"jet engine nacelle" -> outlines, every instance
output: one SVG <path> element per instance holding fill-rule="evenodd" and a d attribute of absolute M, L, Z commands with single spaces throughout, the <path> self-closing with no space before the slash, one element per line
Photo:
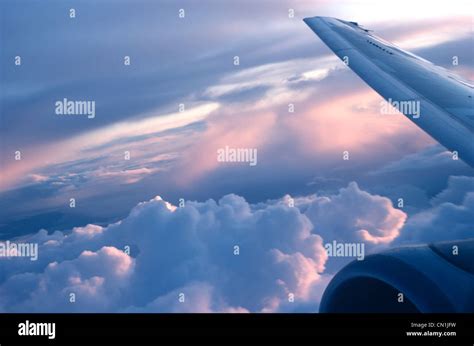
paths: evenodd
<path fill-rule="evenodd" d="M 336 274 L 324 292 L 320 306 L 320 312 L 326 313 L 341 312 L 421 312 L 425 313 L 448 312 L 474 312 L 474 239 L 418 246 L 407 246 L 368 256 L 362 261 L 353 261 Z"/>

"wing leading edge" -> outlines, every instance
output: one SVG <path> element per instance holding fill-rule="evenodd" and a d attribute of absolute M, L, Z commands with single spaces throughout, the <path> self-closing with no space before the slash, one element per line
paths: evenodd
<path fill-rule="evenodd" d="M 370 31 L 353 22 L 349 22 L 329 17 L 313 17 L 304 19 L 305 23 L 317 34 L 326 45 L 372 88 L 391 104 L 404 106 L 397 109 L 449 150 L 457 152 L 460 159 L 474 167 L 474 90 L 471 84 L 450 72 L 422 58 L 403 50 L 388 42 L 376 36 Z"/>

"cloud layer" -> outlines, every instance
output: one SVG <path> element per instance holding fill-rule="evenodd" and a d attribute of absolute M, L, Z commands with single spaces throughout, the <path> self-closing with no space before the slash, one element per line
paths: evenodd
<path fill-rule="evenodd" d="M 227 195 L 217 202 L 210 200 L 204 203 L 188 202 L 184 208 L 173 207 L 159 197 L 135 207 L 127 218 L 107 227 L 91 225 L 74 229 L 70 234 L 59 232 L 49 235 L 42 230 L 27 241 L 40 243 L 40 260 L 36 263 L 16 259 L 2 260 L 1 306 L 3 311 L 223 311 L 274 311 L 291 292 L 300 300 L 306 300 L 313 285 L 318 284 L 326 258 L 321 237 L 311 233 L 311 222 L 297 210 L 278 204 L 254 211 L 242 197 Z M 70 293 L 76 293 L 76 303 L 69 303 Z M 180 293 L 184 293 L 184 302 L 179 301 Z M 124 252 L 130 246 L 130 255 Z"/>
<path fill-rule="evenodd" d="M 317 311 L 323 290 L 332 276 L 353 258 L 330 258 L 323 247 L 328 243 L 365 243 L 365 255 L 398 245 L 472 238 L 474 219 L 474 177 L 450 177 L 448 186 L 431 201 L 431 206 L 409 217 L 386 197 L 368 193 L 353 182 L 335 194 L 288 197 L 250 205 L 244 198 L 233 194 L 225 196 L 217 201 L 210 199 L 204 202 L 189 201 L 178 207 L 158 197 L 136 205 L 125 219 L 107 226 L 89 225 L 49 234 L 44 230 L 29 236 L 13 239 L 18 242 L 31 242 L 39 244 L 39 260 L 31 262 L 29 258 L 0 258 L 0 310 L 7 312 L 96 311 L 129 312 L 233 312 Z"/>
<path fill-rule="evenodd" d="M 0 307 L 2 311 L 201 311 L 291 311 L 297 309 L 317 311 L 320 296 L 331 274 L 325 274 L 325 267 L 328 257 L 324 247 L 324 241 L 356 241 L 376 244 L 380 241 L 387 242 L 396 237 L 406 215 L 393 207 L 388 199 L 363 192 L 353 183 L 332 196 L 310 196 L 298 199 L 295 206 L 289 205 L 288 198 L 253 205 L 236 195 L 226 195 L 218 201 L 187 202 L 181 207 L 174 206 L 158 197 L 137 205 L 125 219 L 105 227 L 90 225 L 75 228 L 70 232 L 56 232 L 49 234 L 44 230 L 20 240 L 39 243 L 39 260 L 35 262 L 20 258 L 2 259 L 0 270 Z M 75 294 L 76 302 L 70 302 L 71 293 Z"/>

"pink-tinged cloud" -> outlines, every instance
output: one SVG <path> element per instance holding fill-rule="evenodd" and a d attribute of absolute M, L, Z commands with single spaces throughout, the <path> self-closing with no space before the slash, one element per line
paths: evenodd
<path fill-rule="evenodd" d="M 312 160 L 321 168 L 340 164 L 344 151 L 348 151 L 353 158 L 369 161 L 400 154 L 400 147 L 403 142 L 404 149 L 419 150 L 435 142 L 401 114 L 381 115 L 382 98 L 368 88 L 367 90 L 352 92 L 322 100 L 315 95 L 316 101 L 311 102 L 311 97 L 304 102 L 304 106 L 297 104 L 297 113 L 279 113 L 273 108 L 256 109 L 249 113 L 232 116 L 215 116 L 208 119 L 208 129 L 189 152 L 185 152 L 182 166 L 177 172 L 177 179 L 180 184 L 187 185 L 204 177 L 208 173 L 227 168 L 229 164 L 217 162 L 217 150 L 226 146 L 238 148 L 258 148 L 260 166 L 268 169 L 288 159 L 295 164 Z"/>
<path fill-rule="evenodd" d="M 391 151 L 402 136 L 418 149 L 433 143 L 431 139 L 401 114 L 395 114 L 385 115 L 380 113 L 382 98 L 367 88 L 367 90 L 334 97 L 328 100 L 313 105 L 301 115 L 284 119 L 288 128 L 294 134 L 294 140 L 299 141 L 301 150 L 311 153 L 327 153 L 340 156 L 344 150 L 366 157 L 384 150 Z"/>
<path fill-rule="evenodd" d="M 123 141 L 140 136 L 150 135 L 168 130 L 178 129 L 203 120 L 219 107 L 219 103 L 207 103 L 190 107 L 184 111 L 158 115 L 154 114 L 143 119 L 120 122 L 82 134 L 58 143 L 44 145 L 39 147 L 21 148 L 22 160 L 13 160 L 13 154 L 9 164 L 2 171 L 2 178 L 0 182 L 0 189 L 6 190 L 21 182 L 27 181 L 29 175 L 40 176 L 34 172 L 51 165 L 71 162 L 82 159 L 91 159 L 103 156 L 115 156 L 116 160 L 123 159 L 123 149 L 131 150 L 136 148 L 136 143 L 130 145 L 116 144 L 115 141 Z M 156 147 L 162 139 L 150 138 L 143 141 L 141 149 L 145 146 Z M 140 149 L 133 153 L 140 155 Z M 129 177 L 135 173 L 128 172 Z"/>
<path fill-rule="evenodd" d="M 177 169 L 178 173 L 176 177 L 178 184 L 187 184 L 202 177 L 207 173 L 216 169 L 231 165 L 236 163 L 218 162 L 218 150 L 226 147 L 233 148 L 248 148 L 260 150 L 266 145 L 271 143 L 274 133 L 272 129 L 275 125 L 277 121 L 277 115 L 269 111 L 262 111 L 240 112 L 236 109 L 234 113 L 230 113 L 218 114 L 209 119 L 207 131 L 196 142 L 189 151 L 183 154 L 182 168 Z M 248 165 L 248 163 L 239 163 L 241 164 Z"/>
<path fill-rule="evenodd" d="M 285 199 L 252 205 L 237 195 L 227 195 L 217 201 L 211 199 L 203 203 L 187 201 L 183 207 L 176 207 L 158 197 L 134 206 L 127 218 L 107 226 L 90 225 L 74 228 L 72 232 L 59 232 L 49 233 L 43 230 L 21 240 L 39 244 L 39 256 L 36 262 L 21 258 L 8 260 L 0 259 L 0 312 L 104 311 L 205 312 L 289 311 L 303 305 L 316 312 L 323 290 L 332 274 L 325 274 L 329 258 L 323 244 L 335 240 L 343 242 L 364 242 L 371 247 L 397 237 L 406 215 L 393 207 L 387 198 L 369 194 L 352 183 L 335 195 L 307 197 L 305 212 L 287 204 Z M 77 303 L 70 303 L 70 293 L 75 293 Z M 370 238 L 361 233 L 362 229 L 367 231 Z"/>
<path fill-rule="evenodd" d="M 456 39 L 468 38 L 472 33 L 470 27 L 472 23 L 472 16 L 460 16 L 444 18 L 427 18 L 408 23 L 402 25 L 394 23 L 381 23 L 385 28 L 381 30 L 380 37 L 386 30 L 388 34 L 387 38 L 395 44 L 406 50 L 415 49 L 438 45 Z"/>
<path fill-rule="evenodd" d="M 407 216 L 403 211 L 394 207 L 390 199 L 376 195 L 372 195 L 360 189 L 357 184 L 353 182 L 346 188 L 341 189 L 337 195 L 317 198 L 316 200 L 312 201 L 305 214 L 312 222 L 315 228 L 315 232 L 321 235 L 325 241 L 330 242 L 334 240 L 338 241 L 355 242 L 363 242 L 371 246 L 390 243 L 399 235 L 401 230 L 405 223 Z"/>

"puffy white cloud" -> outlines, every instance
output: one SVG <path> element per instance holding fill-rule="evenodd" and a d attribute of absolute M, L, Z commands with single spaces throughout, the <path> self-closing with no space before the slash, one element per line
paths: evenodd
<path fill-rule="evenodd" d="M 345 188 L 340 189 L 338 194 L 329 196 L 316 196 L 310 199 L 300 200 L 302 209 L 314 226 L 314 232 L 321 235 L 324 240 L 325 244 L 340 243 L 349 243 L 364 247 L 361 255 L 365 256 L 388 247 L 391 242 L 397 238 L 408 216 L 402 211 L 393 207 L 391 200 L 385 197 L 370 194 L 360 189 L 356 183 L 352 182 Z M 326 273 L 333 274 L 354 259 L 353 255 L 345 257 L 330 257 L 326 264 Z"/>
<path fill-rule="evenodd" d="M 332 275 L 323 274 L 328 258 L 322 242 L 336 240 L 349 242 L 357 241 L 369 244 L 388 243 L 396 237 L 406 215 L 393 207 L 387 198 L 372 195 L 359 189 L 354 182 L 334 195 L 325 197 L 310 196 L 297 199 L 296 207 L 288 205 L 288 195 L 280 200 L 252 205 L 237 195 L 226 195 L 218 201 L 188 202 L 180 209 L 157 197 L 147 202 L 139 203 L 125 219 L 106 227 L 91 225 L 75 228 L 68 232 L 56 232 L 49 234 L 44 230 L 20 240 L 39 243 L 39 258 L 37 262 L 19 258 L 0 260 L 0 310 L 5 311 L 111 311 L 228 312 L 265 311 L 316 311 L 323 290 Z M 71 293 L 75 294 L 76 302 L 70 302 Z"/>
<path fill-rule="evenodd" d="M 327 197 L 320 197 L 313 201 L 311 203 L 305 214 L 309 217 L 315 227 L 315 231 L 323 236 L 324 239 L 330 241 L 334 240 L 339 241 L 367 242 L 369 244 L 387 244 L 394 240 L 398 235 L 406 219 L 406 214 L 402 211 L 393 207 L 391 201 L 385 197 L 370 194 L 361 190 L 355 182 L 351 182 L 347 188 L 341 189 L 338 195 Z"/>
<path fill-rule="evenodd" d="M 0 287 L 2 308 L 7 310 L 12 307 L 14 311 L 98 311 L 106 311 L 114 308 L 123 288 L 130 285 L 130 276 L 133 272 L 134 260 L 123 252 L 113 247 L 103 247 L 98 252 L 88 251 L 83 251 L 76 259 L 59 262 L 52 262 L 48 264 L 42 273 L 20 273 L 12 276 Z M 70 302 L 71 298 L 76 300 L 75 304 Z"/>
<path fill-rule="evenodd" d="M 448 187 L 432 199 L 432 208 L 419 212 L 410 218 L 405 226 L 397 243 L 423 243 L 450 240 L 465 239 L 474 237 L 474 177 L 457 176 L 449 178 Z"/>
<path fill-rule="evenodd" d="M 218 201 L 210 200 L 203 203 L 189 202 L 182 208 L 177 208 L 159 198 L 137 205 L 124 220 L 106 227 L 91 225 L 75 228 L 69 233 L 55 232 L 49 235 L 44 230 L 21 240 L 39 243 L 39 260 L 36 262 L 3 258 L 0 267 L 2 281 L 0 306 L 3 311 L 134 311 L 155 309 L 171 311 L 272 311 L 278 309 L 279 304 L 290 292 L 295 294 L 297 301 L 307 299 L 311 285 L 319 280 L 326 258 L 321 237 L 311 233 L 312 225 L 298 209 L 281 205 L 271 205 L 255 211 L 241 196 L 228 195 Z M 69 303 L 69 293 L 76 293 L 76 303 Z M 178 301 L 180 292 L 185 293 L 186 300 L 183 304 Z M 131 249 L 130 255 L 126 254 L 127 246 Z"/>

